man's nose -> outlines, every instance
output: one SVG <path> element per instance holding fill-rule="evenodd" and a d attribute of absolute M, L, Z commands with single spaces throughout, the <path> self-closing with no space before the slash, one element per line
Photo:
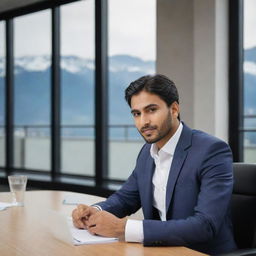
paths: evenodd
<path fill-rule="evenodd" d="M 141 126 L 144 126 L 149 124 L 150 122 L 150 120 L 147 115 L 141 114 Z"/>

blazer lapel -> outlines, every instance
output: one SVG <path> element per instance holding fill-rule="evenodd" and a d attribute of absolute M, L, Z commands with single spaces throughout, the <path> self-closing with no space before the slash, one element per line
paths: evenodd
<path fill-rule="evenodd" d="M 183 123 L 183 130 L 175 150 L 171 167 L 169 175 L 167 184 L 166 201 L 166 214 L 167 214 L 172 198 L 176 182 L 185 160 L 188 152 L 186 149 L 191 145 L 192 134 L 192 130 L 189 128 Z"/>

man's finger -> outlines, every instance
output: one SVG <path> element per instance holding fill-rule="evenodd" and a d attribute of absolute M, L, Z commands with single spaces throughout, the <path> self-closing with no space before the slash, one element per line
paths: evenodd
<path fill-rule="evenodd" d="M 97 220 L 97 215 L 95 214 L 90 216 L 89 217 L 87 223 L 86 223 L 88 227 L 92 226 L 96 226 Z"/>
<path fill-rule="evenodd" d="M 84 210 L 83 214 L 86 218 L 87 220 L 88 216 L 90 216 L 91 215 L 90 208 L 89 206 L 88 208 Z"/>
<path fill-rule="evenodd" d="M 77 207 L 78 213 L 80 217 L 84 217 L 85 215 L 86 210 L 90 207 L 86 205 L 79 204 Z"/>
<path fill-rule="evenodd" d="M 73 220 L 73 222 L 74 226 L 81 229 L 85 229 L 86 227 L 86 225 L 79 219 L 77 220 Z"/>
<path fill-rule="evenodd" d="M 86 226 L 89 227 L 95 227 L 96 226 L 96 222 L 93 221 L 93 220 L 89 220 L 86 222 Z"/>
<path fill-rule="evenodd" d="M 88 227 L 88 230 L 91 234 L 96 235 L 97 235 L 97 228 L 95 224 L 94 226 L 92 226 Z"/>
<path fill-rule="evenodd" d="M 88 219 L 83 219 L 83 222 L 87 229 L 89 227 L 89 223 Z"/>
<path fill-rule="evenodd" d="M 73 221 L 77 221 L 80 220 L 80 217 L 79 217 L 77 209 L 75 209 L 74 211 L 73 209 L 72 216 Z"/>
<path fill-rule="evenodd" d="M 77 218 L 77 209 L 74 209 L 72 212 L 72 218 L 75 219 Z"/>

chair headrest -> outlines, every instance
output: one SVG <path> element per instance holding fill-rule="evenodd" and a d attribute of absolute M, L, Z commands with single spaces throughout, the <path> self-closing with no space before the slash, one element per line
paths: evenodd
<path fill-rule="evenodd" d="M 234 184 L 233 193 L 237 194 L 254 195 L 256 196 L 256 164 L 238 163 L 233 163 L 234 175 Z"/>

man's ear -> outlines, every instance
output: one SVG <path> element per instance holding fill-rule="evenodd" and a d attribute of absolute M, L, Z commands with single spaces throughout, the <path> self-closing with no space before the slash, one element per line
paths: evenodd
<path fill-rule="evenodd" d="M 178 118 L 180 110 L 179 105 L 176 101 L 172 103 L 170 107 L 171 113 L 173 117 Z"/>

